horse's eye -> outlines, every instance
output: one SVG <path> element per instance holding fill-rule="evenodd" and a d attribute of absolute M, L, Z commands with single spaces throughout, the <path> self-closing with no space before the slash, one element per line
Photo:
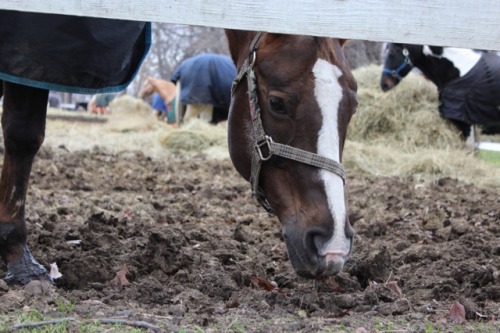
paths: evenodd
<path fill-rule="evenodd" d="M 271 111 L 279 115 L 286 115 L 288 114 L 288 110 L 287 112 L 283 99 L 275 96 L 271 96 L 269 99 L 269 104 Z"/>

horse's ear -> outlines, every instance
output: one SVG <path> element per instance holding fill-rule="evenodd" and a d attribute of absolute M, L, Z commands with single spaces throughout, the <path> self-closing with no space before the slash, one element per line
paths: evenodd
<path fill-rule="evenodd" d="M 340 44 L 343 48 L 345 44 L 348 44 L 346 43 L 350 40 L 348 39 L 339 39 Z"/>
<path fill-rule="evenodd" d="M 435 46 L 429 46 L 429 47 L 434 55 L 438 55 L 439 56 L 443 54 L 443 47 Z"/>

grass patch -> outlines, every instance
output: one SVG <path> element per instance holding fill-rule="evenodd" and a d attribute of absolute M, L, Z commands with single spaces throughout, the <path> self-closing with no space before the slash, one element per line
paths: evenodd
<path fill-rule="evenodd" d="M 478 151 L 477 156 L 478 158 L 487 163 L 497 167 L 500 167 L 500 152 L 490 151 L 480 150 L 482 151 Z"/>
<path fill-rule="evenodd" d="M 0 316 L 0 332 L 43 333 L 66 333 L 70 332 L 93 333 L 107 332 L 114 333 L 122 332 L 129 333 L 136 333 L 145 332 L 154 327 L 158 330 L 161 326 L 152 325 L 144 326 L 143 322 L 139 321 L 133 321 L 114 319 L 82 319 L 72 313 L 65 313 L 66 316 L 46 316 L 35 310 L 21 311 L 14 314 Z"/>

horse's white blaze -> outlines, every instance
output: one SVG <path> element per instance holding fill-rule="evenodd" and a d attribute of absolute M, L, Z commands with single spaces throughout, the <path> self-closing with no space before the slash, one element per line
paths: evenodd
<path fill-rule="evenodd" d="M 318 137 L 318 154 L 340 162 L 340 142 L 338 128 L 338 117 L 339 105 L 342 98 L 342 89 L 338 81 L 342 74 L 338 67 L 322 59 L 318 59 L 313 69 L 313 73 L 315 78 L 315 96 L 322 113 L 323 121 Z M 334 232 L 333 236 L 320 251 L 320 255 L 329 255 L 329 257 L 344 257 L 349 253 L 350 247 L 350 241 L 345 235 L 346 212 L 344 188 L 343 180 L 337 175 L 331 172 L 324 170 L 320 170 L 320 176 L 323 181 L 330 211 L 333 217 L 334 223 Z"/>
<path fill-rule="evenodd" d="M 468 73 L 472 68 L 480 60 L 481 54 L 473 50 L 468 49 L 445 47 L 443 50 L 443 54 L 437 57 L 449 59 L 459 71 L 461 77 Z M 437 55 L 433 54 L 429 46 L 424 46 L 423 51 L 424 54 L 436 57 Z"/>

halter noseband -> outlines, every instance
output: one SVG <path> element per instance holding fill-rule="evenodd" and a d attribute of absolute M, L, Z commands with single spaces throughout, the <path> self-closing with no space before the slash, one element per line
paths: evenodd
<path fill-rule="evenodd" d="M 232 95 L 234 95 L 234 91 L 239 82 L 246 76 L 247 78 L 249 102 L 249 108 L 251 113 L 252 125 L 254 136 L 254 142 L 252 156 L 250 181 L 253 195 L 264 209 L 270 213 L 274 212 L 263 191 L 259 186 L 259 179 L 262 162 L 269 160 L 274 155 L 293 160 L 330 171 L 341 177 L 345 184 L 345 174 L 343 166 L 338 162 L 323 156 L 286 145 L 274 142 L 271 137 L 265 134 L 260 114 L 260 107 L 258 101 L 256 78 L 253 68 L 256 61 L 256 52 L 258 48 L 258 43 L 264 32 L 258 32 L 252 41 L 249 51 L 249 56 L 244 62 L 232 85 Z"/>
<path fill-rule="evenodd" d="M 407 66 L 413 67 L 413 65 L 409 56 L 409 52 L 407 48 L 405 46 L 402 51 L 402 52 L 404 56 L 404 61 L 397 69 L 393 70 L 387 68 L 383 68 L 383 73 L 386 73 L 390 75 L 400 81 L 402 80 L 402 78 L 400 74 L 403 69 Z"/>

